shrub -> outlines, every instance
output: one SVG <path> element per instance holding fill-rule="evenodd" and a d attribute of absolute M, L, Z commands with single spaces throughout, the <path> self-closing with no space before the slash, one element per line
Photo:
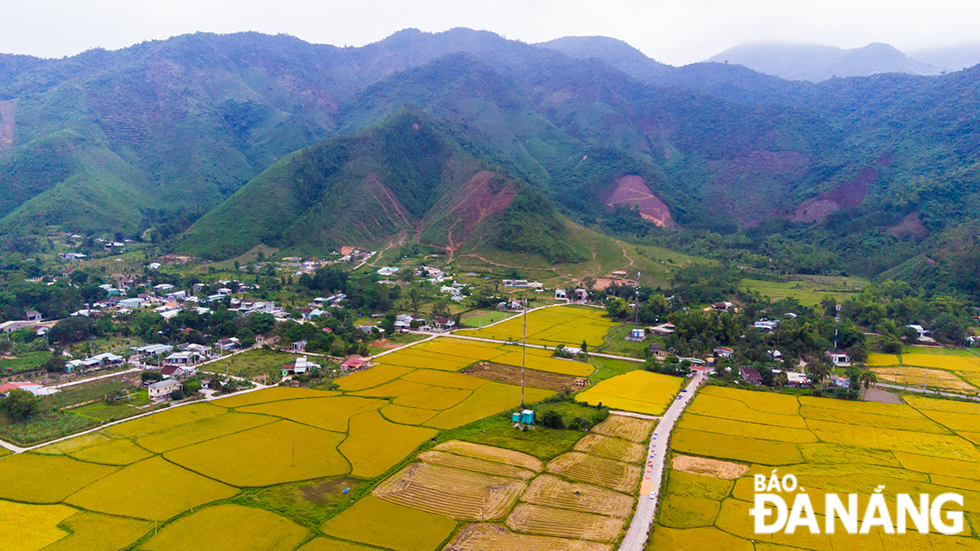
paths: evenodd
<path fill-rule="evenodd" d="M 556 410 L 549 410 L 543 413 L 540 420 L 541 425 L 547 428 L 560 430 L 566 428 L 563 418 Z"/>

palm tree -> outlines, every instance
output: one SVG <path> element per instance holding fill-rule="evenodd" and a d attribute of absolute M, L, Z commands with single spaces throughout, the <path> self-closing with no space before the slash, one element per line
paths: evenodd
<path fill-rule="evenodd" d="M 824 389 L 824 380 L 830 373 L 830 368 L 822 362 L 814 362 L 806 365 L 806 373 L 811 380 L 820 383 L 821 389 L 820 387 L 821 393 Z"/>
<path fill-rule="evenodd" d="M 859 381 L 866 391 L 871 385 L 876 385 L 878 381 L 876 373 L 871 370 L 867 368 L 859 375 Z"/>

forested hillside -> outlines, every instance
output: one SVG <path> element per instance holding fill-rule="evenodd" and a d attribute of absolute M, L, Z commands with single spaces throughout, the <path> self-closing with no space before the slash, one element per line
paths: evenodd
<path fill-rule="evenodd" d="M 346 240 L 376 241 L 423 226 L 417 239 L 455 248 L 477 227 L 454 226 L 439 201 L 472 188 L 476 169 L 453 173 L 445 159 L 460 157 L 437 147 L 419 152 L 376 140 L 380 124 L 405 108 L 441 128 L 439 141 L 465 152 L 470 164 L 542 195 L 575 222 L 622 237 L 733 260 L 753 268 L 775 271 L 912 278 L 964 290 L 978 287 L 977 276 L 945 277 L 956 263 L 980 252 L 964 241 L 978 215 L 977 155 L 980 150 L 980 67 L 941 76 L 884 75 L 831 79 L 817 84 L 787 81 L 719 62 L 676 68 L 661 64 L 620 42 L 603 38 L 567 39 L 532 46 L 485 32 L 457 29 L 435 35 L 408 29 L 362 49 L 314 45 L 286 36 L 193 34 L 110 52 L 97 50 L 57 61 L 0 55 L 0 233 L 4 247 L 26 253 L 43 248 L 45 231 L 106 232 L 142 239 L 222 205 L 192 228 L 180 246 L 214 257 L 230 255 L 258 242 L 314 248 Z M 314 188 L 283 185 L 299 163 L 318 172 Z M 206 248 L 201 228 L 220 220 L 230 225 Z M 256 191 L 235 195 L 249 181 L 252 189 L 276 188 L 263 202 Z M 389 157 L 365 148 L 368 142 L 389 150 Z M 497 229 L 527 236 L 512 223 Z"/>

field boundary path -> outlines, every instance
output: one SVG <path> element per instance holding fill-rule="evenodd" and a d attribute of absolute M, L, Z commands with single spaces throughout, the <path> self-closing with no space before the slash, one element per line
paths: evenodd
<path fill-rule="evenodd" d="M 438 336 L 445 336 L 460 339 L 477 341 L 498 344 L 522 346 L 520 342 L 469 336 L 459 335 L 452 333 L 445 333 Z M 644 363 L 645 359 L 601 353 L 588 352 L 588 356 L 594 356 L 606 358 Z M 544 345 L 532 344 L 528 343 L 526 346 L 529 348 L 548 350 L 554 350 L 558 347 L 551 347 Z"/>
<path fill-rule="evenodd" d="M 930 389 L 922 389 L 921 387 L 897 385 L 898 384 L 880 383 L 875 383 L 874 386 L 879 387 L 899 390 L 919 393 L 927 395 L 939 395 L 947 397 L 966 399 L 976 401 L 980 401 L 980 396 L 954 393 L 952 392 L 938 391 Z"/>
<path fill-rule="evenodd" d="M 670 437 L 676 421 L 689 403 L 704 380 L 704 373 L 697 371 L 687 386 L 678 396 L 663 415 L 651 438 L 641 489 L 633 519 L 618 551 L 643 551 L 657 510 Z"/>

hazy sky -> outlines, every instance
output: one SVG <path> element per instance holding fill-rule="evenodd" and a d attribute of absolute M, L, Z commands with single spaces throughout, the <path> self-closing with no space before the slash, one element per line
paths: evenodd
<path fill-rule="evenodd" d="M 435 32 L 457 27 L 491 30 L 508 38 L 534 43 L 563 36 L 602 35 L 623 39 L 658 61 L 679 65 L 702 60 L 742 42 L 767 41 L 820 43 L 850 48 L 874 42 L 887 42 L 905 51 L 980 41 L 980 0 L 491 0 L 480 2 L 461 0 L 361 0 L 357 1 L 311 0 L 0 0 L 0 52 L 52 57 L 72 55 L 94 47 L 116 49 L 143 41 L 198 31 L 225 33 L 250 30 L 273 34 L 286 33 L 310 42 L 358 46 L 377 41 L 400 29 L 412 27 Z"/>

